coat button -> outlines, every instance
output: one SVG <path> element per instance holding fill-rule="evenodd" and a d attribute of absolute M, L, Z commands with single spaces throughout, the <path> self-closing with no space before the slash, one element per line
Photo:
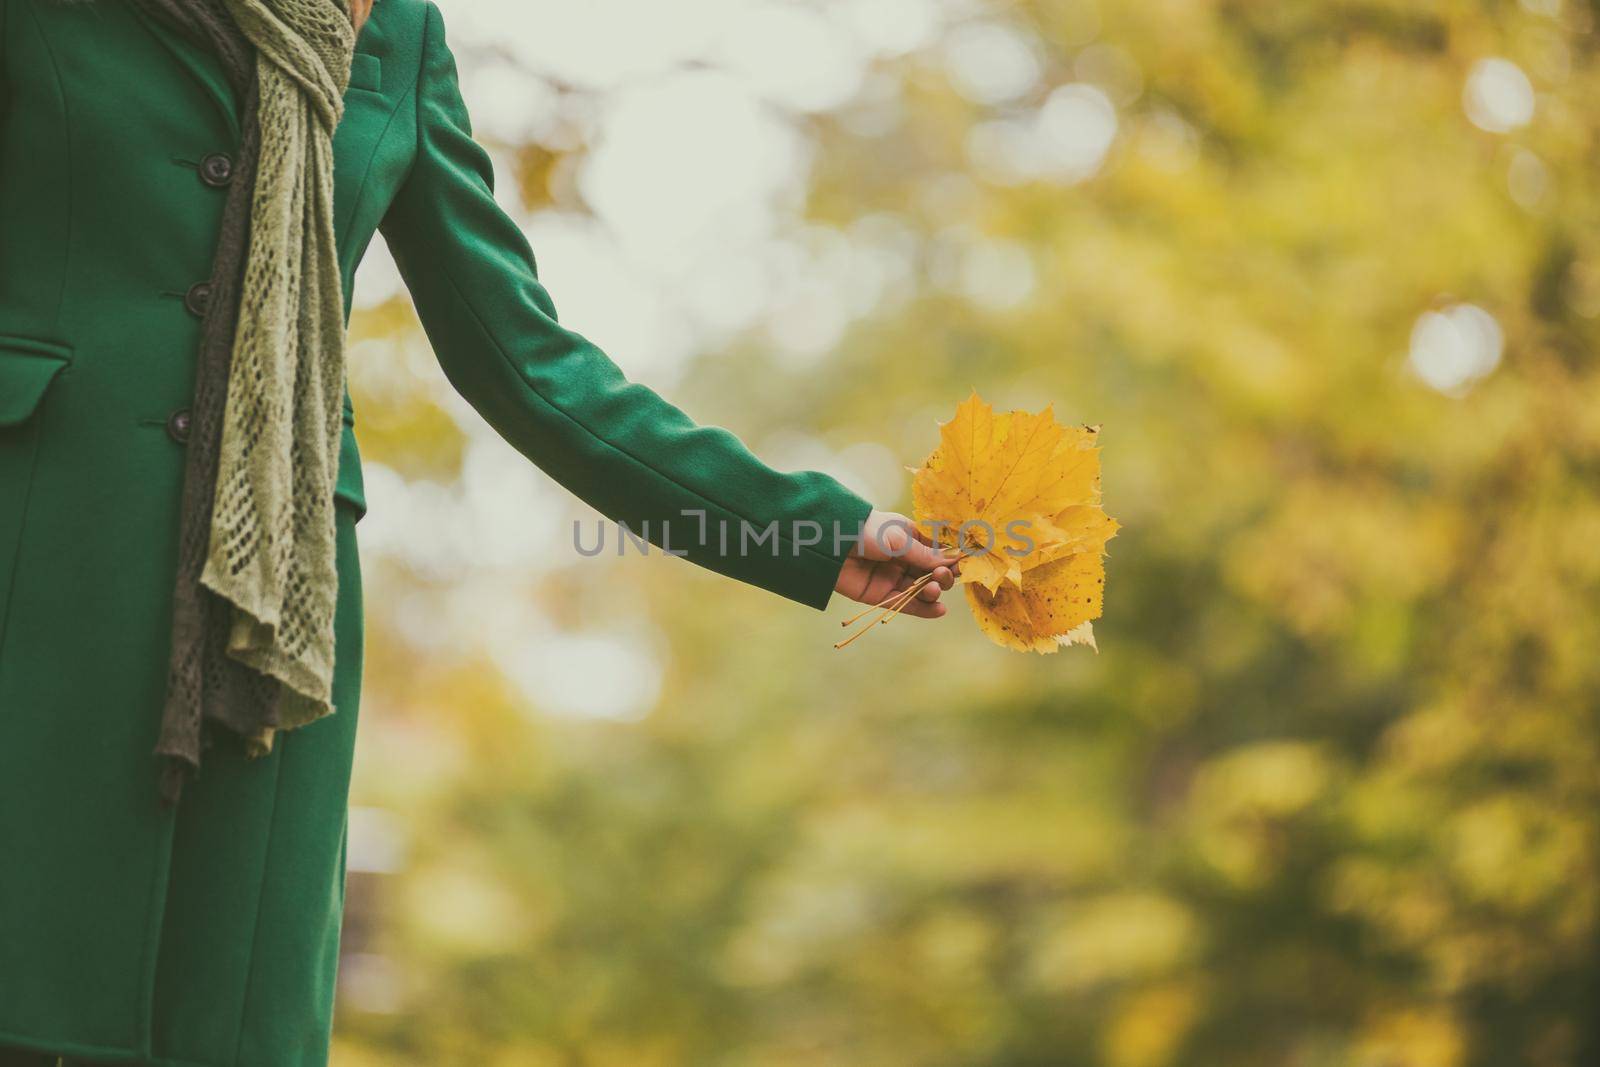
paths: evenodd
<path fill-rule="evenodd" d="M 188 409 L 181 409 L 172 413 L 167 422 L 166 429 L 170 438 L 177 443 L 184 444 L 188 441 L 192 426 L 192 415 Z"/>
<path fill-rule="evenodd" d="M 212 285 L 208 281 L 195 284 L 185 293 L 184 302 L 186 309 L 197 318 L 203 318 L 209 309 L 212 295 Z"/>
<path fill-rule="evenodd" d="M 200 163 L 199 172 L 202 181 L 209 186 L 220 188 L 228 185 L 232 180 L 234 168 L 233 160 L 225 154 L 215 153 L 206 156 Z"/>

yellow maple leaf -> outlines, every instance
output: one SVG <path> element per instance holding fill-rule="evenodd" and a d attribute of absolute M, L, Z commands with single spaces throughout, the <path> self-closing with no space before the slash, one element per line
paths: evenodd
<path fill-rule="evenodd" d="M 1048 653 L 1073 644 L 1094 645 L 1092 623 L 1102 612 L 1105 546 L 1120 527 L 1102 510 L 1097 427 L 1067 427 L 1056 422 L 1051 407 L 1036 414 L 1019 411 L 998 413 L 974 393 L 941 428 L 940 445 L 914 474 L 915 517 L 935 542 L 968 551 L 961 578 L 980 628 L 996 643 L 1019 650 Z"/>

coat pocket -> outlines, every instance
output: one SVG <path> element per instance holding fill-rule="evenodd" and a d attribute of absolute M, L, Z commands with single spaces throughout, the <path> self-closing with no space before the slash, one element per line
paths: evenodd
<path fill-rule="evenodd" d="M 0 429 L 16 428 L 28 421 L 38 408 L 53 381 L 71 363 L 71 349 L 63 345 L 26 338 L 0 335 Z"/>
<path fill-rule="evenodd" d="M 382 65 L 379 56 L 363 53 L 357 53 L 353 56 L 349 88 L 378 93 L 382 92 Z"/>
<path fill-rule="evenodd" d="M 32 488 L 39 444 L 38 414 L 52 385 L 71 362 L 72 349 L 64 345 L 0 334 L 0 665 L 3 665 L 5 639 L 9 626 L 11 591 Z"/>

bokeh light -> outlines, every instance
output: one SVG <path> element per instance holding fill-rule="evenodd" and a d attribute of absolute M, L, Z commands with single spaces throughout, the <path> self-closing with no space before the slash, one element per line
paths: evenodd
<path fill-rule="evenodd" d="M 1443 393 L 1457 393 L 1494 371 L 1501 361 L 1504 342 L 1503 331 L 1493 316 L 1482 308 L 1469 304 L 1458 304 L 1442 310 L 1425 312 L 1417 321 L 1412 333 L 1409 357 L 1411 368 L 1427 384 Z"/>
<path fill-rule="evenodd" d="M 1467 80 L 1464 98 L 1464 105 L 1468 116 L 1474 124 L 1487 131 L 1495 133 L 1507 133 L 1527 125 L 1533 119 L 1536 103 L 1533 86 L 1521 68 L 1509 60 L 1501 58 L 1488 58 L 1475 64 Z"/>
<path fill-rule="evenodd" d="M 351 375 L 372 510 L 360 525 L 370 627 L 336 1063 L 344 1067 L 671 1067 L 814 1066 L 1279 1067 L 1581 1067 L 1600 1046 L 1587 991 L 1600 986 L 1600 791 L 1595 784 L 1600 511 L 1593 483 L 1600 282 L 1592 145 L 1600 139 L 1598 15 L 1583 3 L 1113 3 L 1108 0 L 595 0 L 440 0 L 500 202 L 528 237 L 563 321 L 702 421 L 729 427 L 775 468 L 825 470 L 884 508 L 909 509 L 909 473 L 967 392 L 1103 427 L 1106 505 L 1127 527 L 1112 545 L 1098 653 L 1008 657 L 981 641 L 961 604 L 937 627 L 897 623 L 840 655 L 837 622 L 658 554 L 581 556 L 599 518 L 502 442 L 445 382 L 381 246 L 359 273 Z"/>

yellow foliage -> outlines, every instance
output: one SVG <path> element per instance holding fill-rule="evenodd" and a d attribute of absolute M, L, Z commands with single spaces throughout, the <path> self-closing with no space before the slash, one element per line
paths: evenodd
<path fill-rule="evenodd" d="M 941 427 L 941 443 L 916 472 L 913 488 L 916 519 L 935 542 L 969 552 L 961 570 L 970 605 L 982 631 L 998 644 L 1021 651 L 1052 652 L 1072 644 L 1094 645 L 1092 621 L 1102 615 L 1105 544 L 1120 528 L 1102 509 L 1097 427 L 1065 427 L 1056 422 L 1051 407 L 1033 415 L 1023 411 L 997 413 L 974 392 Z"/>
<path fill-rule="evenodd" d="M 1409 1010 L 1382 1015 L 1372 1022 L 1363 1036 L 1355 1062 L 1391 1065 L 1395 1067 L 1455 1067 L 1466 1060 L 1466 1042 L 1462 1028 L 1450 1014 L 1442 1011 Z"/>
<path fill-rule="evenodd" d="M 1161 974 L 1189 960 L 1201 946 L 1204 936 L 1188 906 L 1165 894 L 1143 891 L 1118 891 L 1093 899 L 1078 900 L 1060 910 L 1059 923 L 1044 925 L 1033 946 L 1033 968 L 1036 981 L 1045 989 L 1079 993 L 1119 982 Z"/>
<path fill-rule="evenodd" d="M 1111 1067 L 1159 1067 L 1172 1062 L 1185 1037 L 1196 1021 L 1201 1005 L 1194 989 L 1179 985 L 1164 985 L 1138 992 L 1124 1000 L 1108 1023 L 1103 1042 L 1105 1062 Z"/>

